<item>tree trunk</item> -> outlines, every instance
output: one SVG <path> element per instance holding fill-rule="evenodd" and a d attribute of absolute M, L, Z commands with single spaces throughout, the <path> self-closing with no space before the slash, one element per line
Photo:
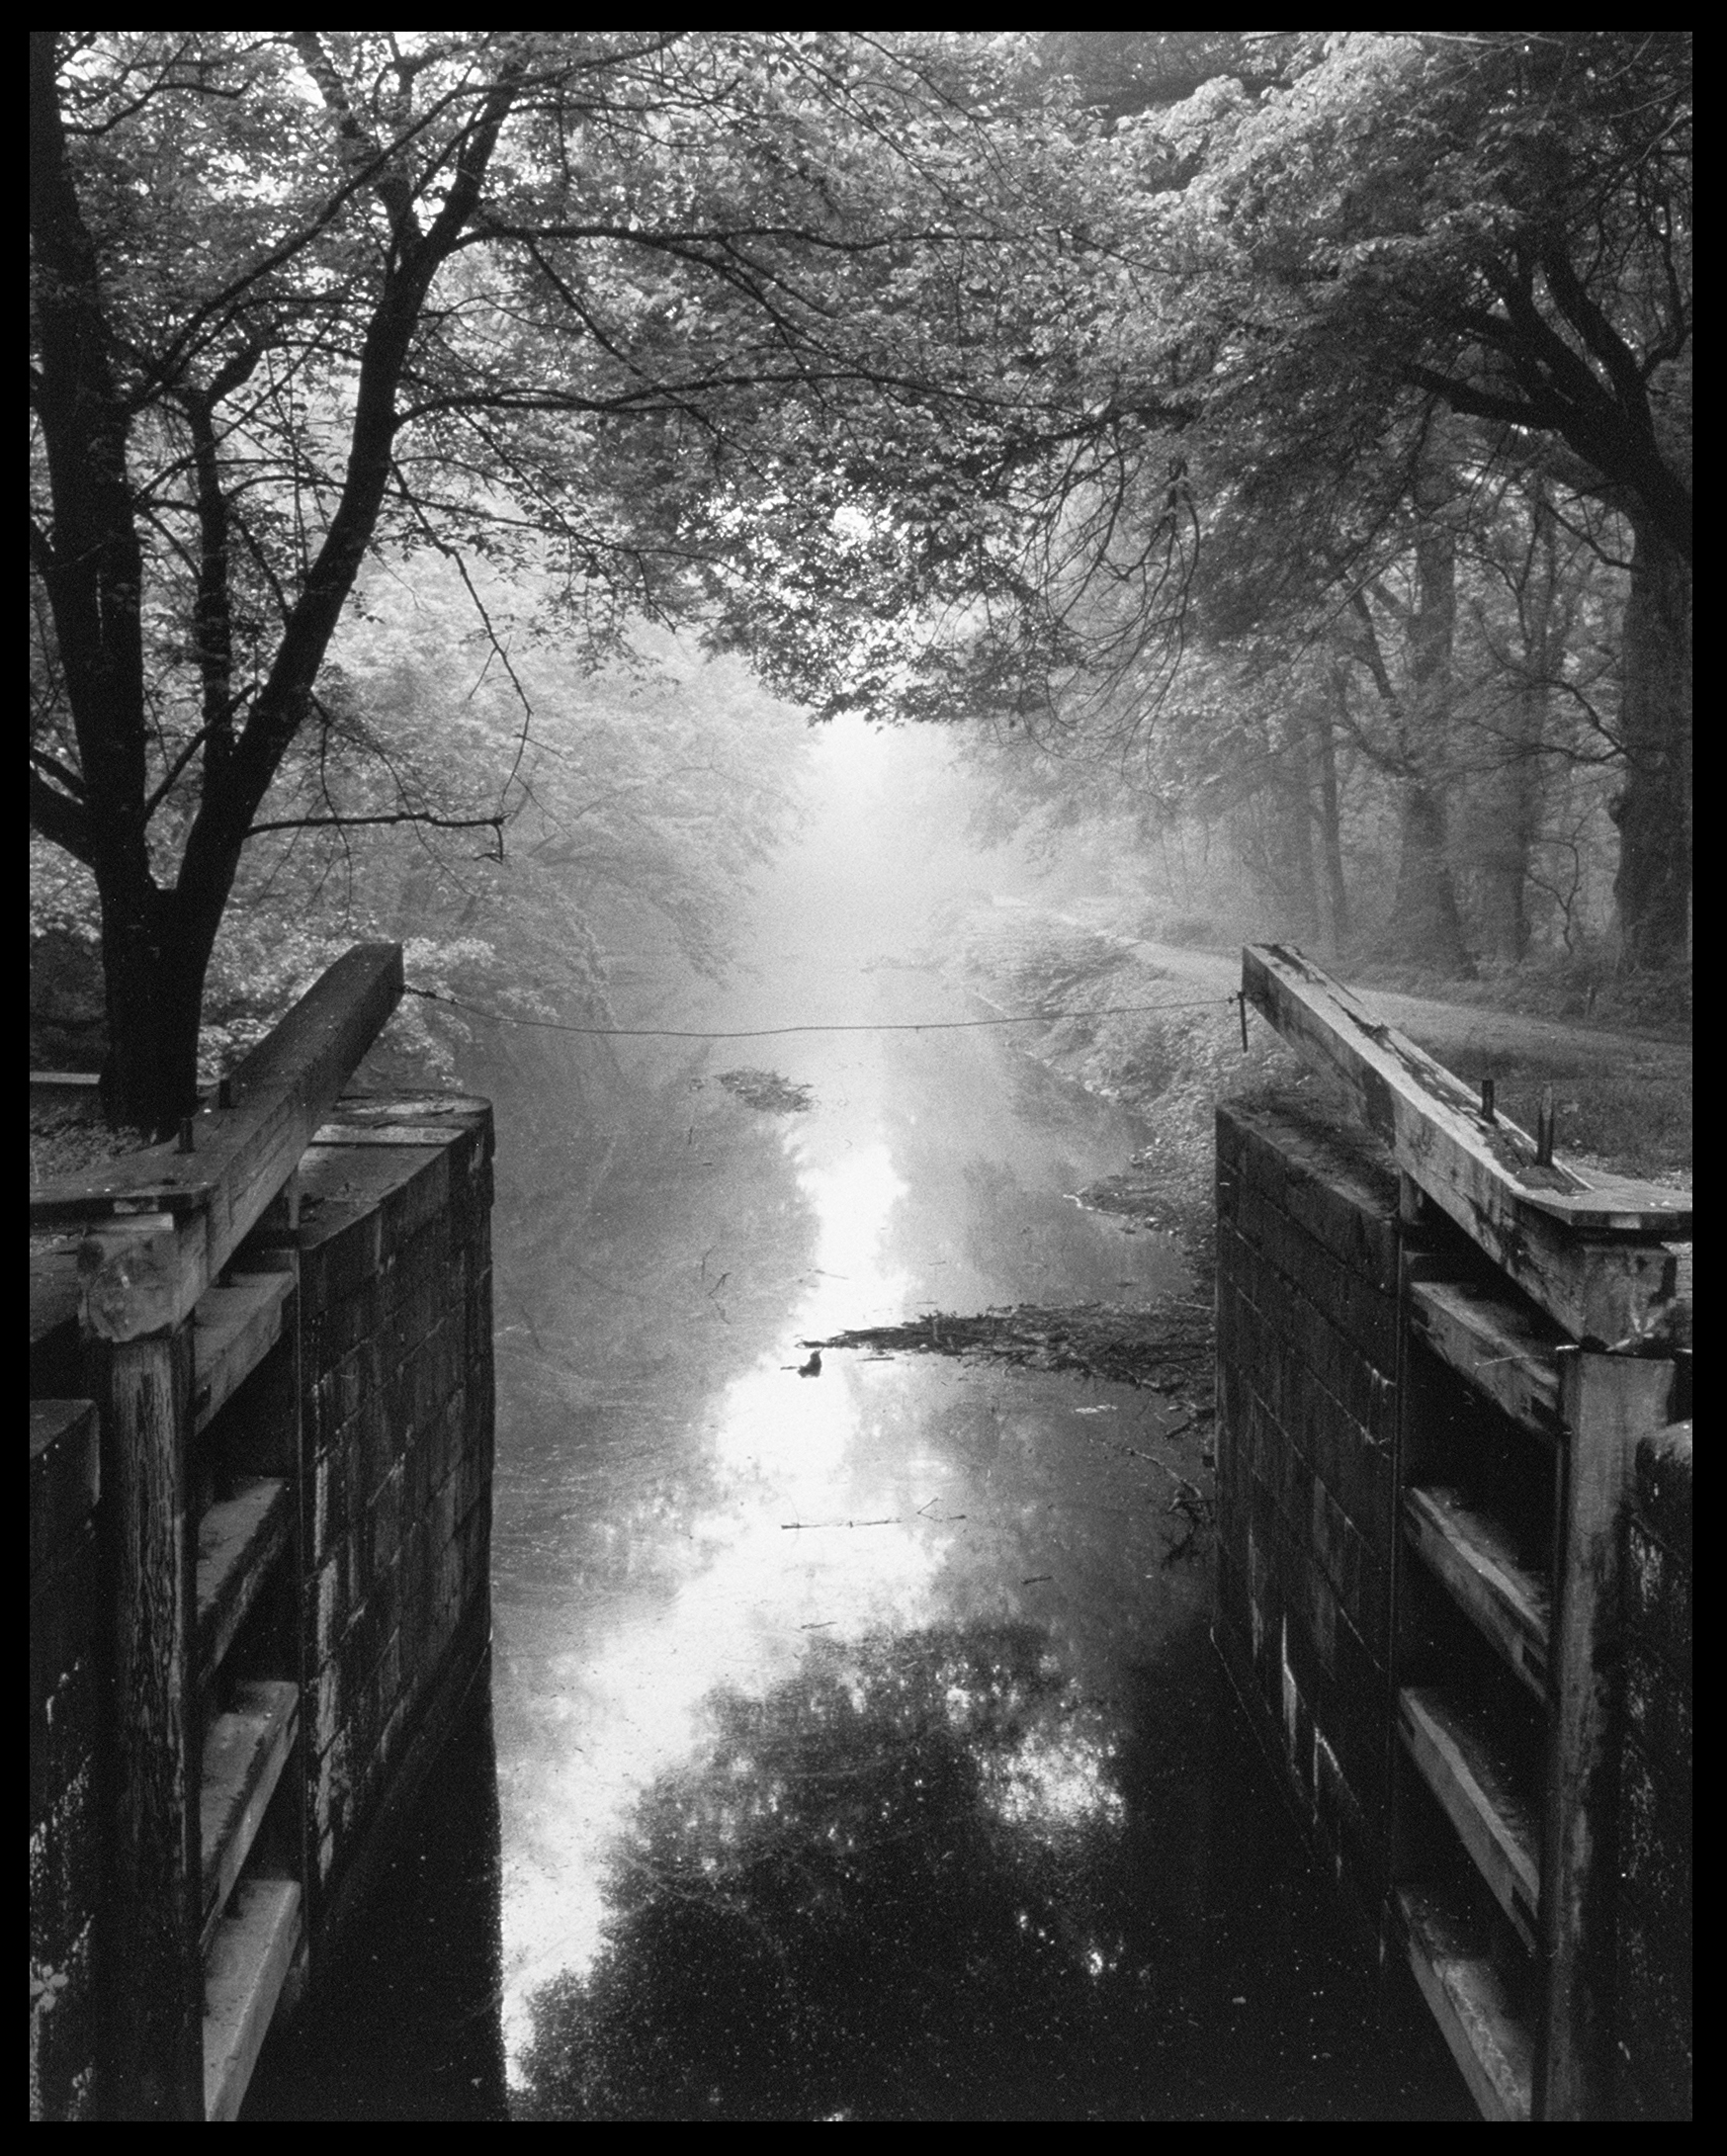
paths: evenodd
<path fill-rule="evenodd" d="M 109 1048 L 102 1076 L 103 1108 L 112 1121 L 165 1136 L 198 1105 L 197 1069 L 204 987 L 221 906 L 206 928 L 178 893 L 165 893 L 129 879 L 130 888 L 117 892 L 102 882 L 102 951 L 106 990 Z"/>
<path fill-rule="evenodd" d="M 1310 766 L 1310 794 L 1318 829 L 1320 859 L 1318 931 L 1323 955 L 1335 961 L 1348 941 L 1349 922 L 1341 841 L 1339 792 L 1335 734 L 1331 712 L 1323 700 L 1316 700 L 1310 709 L 1307 741 Z M 1334 686 L 1340 702 L 1347 693 L 1340 677 Z"/>
<path fill-rule="evenodd" d="M 1531 936 L 1528 902 L 1529 874 L 1541 819 L 1541 768 L 1538 754 L 1546 736 L 1549 688 L 1544 678 L 1532 678 L 1519 687 L 1511 708 L 1512 732 L 1500 769 L 1489 776 L 1485 808 L 1486 829 L 1481 845 L 1481 928 L 1486 949 L 1493 957 L 1515 964 L 1527 954 Z"/>
<path fill-rule="evenodd" d="M 1615 884 L 1622 973 L 1683 964 L 1690 956 L 1690 909 L 1693 847 L 1691 758 L 1691 570 L 1648 519 L 1636 520 L 1629 589 L 1624 616 L 1621 723 L 1626 762 L 1625 783 L 1610 810 L 1619 832 L 1620 855 Z"/>
<path fill-rule="evenodd" d="M 1381 945 L 1388 955 L 1438 969 L 1454 977 L 1473 978 L 1475 970 L 1464 942 L 1461 917 L 1447 854 L 1447 821 L 1444 795 L 1425 778 L 1413 778 L 1405 782 L 1400 801 L 1401 852 L 1394 914 Z"/>
<path fill-rule="evenodd" d="M 1456 537 L 1443 511 L 1451 487 L 1450 474 L 1429 468 L 1419 488 L 1415 603 L 1409 625 L 1410 716 L 1404 732 L 1408 762 L 1400 791 L 1401 854 L 1394 915 L 1384 942 L 1389 954 L 1462 977 L 1473 977 L 1475 970 L 1464 943 L 1461 918 L 1447 849 L 1445 751 L 1450 719 L 1452 651 L 1455 626 Z"/>

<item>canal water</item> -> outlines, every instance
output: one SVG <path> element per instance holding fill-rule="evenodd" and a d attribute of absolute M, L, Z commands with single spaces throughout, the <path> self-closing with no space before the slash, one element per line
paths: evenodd
<path fill-rule="evenodd" d="M 500 1412 L 494 1541 L 496 1818 L 487 1811 L 489 1725 L 429 1791 L 349 1981 L 368 2002 L 363 2039 L 337 1998 L 267 2115 L 565 2118 L 1432 2118 L 1468 2115 L 1449 2064 L 1413 1997 L 1373 1980 L 1251 1756 L 1206 1638 L 1211 1582 L 1204 1426 L 1155 1393 L 923 1354 L 810 1349 L 809 1342 L 924 1314 L 1186 1299 L 1194 1289 L 1174 1242 L 1080 1206 L 1078 1192 L 1124 1165 L 1146 1128 L 1031 1063 L 937 967 L 962 840 L 939 743 L 832 733 L 811 751 L 810 813 L 748 910 L 734 976 L 715 986 L 639 955 L 621 1020 L 692 1036 L 542 1046 L 517 1098 L 500 1078 L 497 1277 Z M 461 1926 L 440 1991 L 439 1922 Z M 457 1886 L 439 1915 L 440 1848 Z"/>

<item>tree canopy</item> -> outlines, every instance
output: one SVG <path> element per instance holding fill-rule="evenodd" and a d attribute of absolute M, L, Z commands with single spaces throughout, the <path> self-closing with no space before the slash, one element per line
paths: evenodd
<path fill-rule="evenodd" d="M 148 33 L 39 34 L 32 45 L 34 565 L 39 596 L 32 797 L 35 828 L 88 866 L 101 899 L 116 1105 L 156 1122 L 189 1102 L 204 971 L 247 842 L 290 749 L 317 711 L 320 672 L 369 552 L 513 561 L 556 583 L 553 609 L 587 651 L 615 646 L 630 616 L 665 616 L 791 559 L 805 590 L 846 582 L 859 545 L 819 474 L 922 505 L 923 541 L 902 551 L 906 584 L 954 543 L 927 506 L 931 475 L 963 464 L 973 495 L 1080 420 L 1043 377 L 1002 382 L 977 355 L 997 350 L 1006 277 L 991 263 L 1021 201 L 984 127 L 1006 52 L 987 41 L 833 34 Z"/>
<path fill-rule="evenodd" d="M 1689 935 L 1690 43 L 1684 33 L 35 33 L 31 44 L 33 828 L 89 873 L 101 914 L 115 1109 L 159 1124 L 190 1103 L 207 971 L 250 844 L 305 816 L 303 748 L 346 733 L 339 645 L 369 563 L 438 562 L 504 667 L 523 635 L 561 638 L 575 664 L 617 657 L 642 622 L 694 621 L 817 712 L 1022 720 L 1060 733 L 1085 713 L 1169 745 L 1206 679 L 1247 671 L 1280 707 L 1266 769 L 1308 760 L 1307 818 L 1324 827 L 1328 733 L 1291 717 L 1330 702 L 1338 738 L 1397 791 L 1410 892 L 1442 927 L 1446 775 L 1471 709 L 1507 738 L 1505 698 L 1484 698 L 1461 563 L 1490 583 L 1522 522 L 1599 562 L 1575 624 L 1620 609 L 1610 680 L 1561 639 L 1517 662 L 1594 734 L 1617 774 L 1618 905 L 1628 962 L 1663 964 Z M 349 752 L 355 784 L 312 819 L 435 819 L 428 801 L 385 799 Z M 1593 753 L 1546 731 L 1510 760 Z"/>
<path fill-rule="evenodd" d="M 1155 799 L 1222 756 L 1237 799 L 1289 806 L 1301 863 L 1315 837 L 1337 854 L 1337 749 L 1372 769 L 1402 827 L 1393 940 L 1458 970 L 1467 966 L 1448 816 L 1509 817 L 1516 841 L 1482 881 L 1506 885 L 1484 938 L 1498 952 L 1527 940 L 1526 886 L 1554 878 L 1580 810 L 1570 778 L 1590 764 L 1612 771 L 1621 963 L 1662 967 L 1688 952 L 1690 864 L 1690 75 L 1685 36 L 1614 32 L 1221 36 L 1076 35 L 1064 40 L 1126 189 L 1137 190 L 1140 283 L 1159 303 L 1131 306 L 1117 334 L 1127 367 L 1142 380 L 1178 381 L 1187 414 L 1170 479 L 1193 507 L 1196 545 L 1175 612 L 1148 615 L 1125 581 L 1111 588 L 1088 562 L 1056 599 L 1066 634 L 1037 649 L 976 648 L 968 668 L 987 706 L 1015 669 L 1018 719 L 1067 753 L 1149 756 Z M 1276 739 L 1244 745 L 1244 681 L 1274 699 Z M 1207 724 L 1208 690 L 1230 679 L 1235 731 Z M 1155 499 L 1130 505 L 1117 558 L 1158 514 Z"/>

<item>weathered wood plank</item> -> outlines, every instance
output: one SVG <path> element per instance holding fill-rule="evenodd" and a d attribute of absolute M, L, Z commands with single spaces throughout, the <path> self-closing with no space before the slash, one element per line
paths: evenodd
<path fill-rule="evenodd" d="M 1552 1443 L 1559 1431 L 1557 1338 L 1522 1310 L 1468 1283 L 1417 1281 L 1410 1283 L 1408 1312 L 1418 1334 L 1444 1362 L 1507 1413 L 1519 1425 Z"/>
<path fill-rule="evenodd" d="M 215 1718 L 205 1736 L 202 1761 L 201 1807 L 204 1925 L 202 1945 L 208 1954 L 217 1923 L 238 1879 L 292 1749 L 297 1723 L 299 1694 L 297 1684 L 284 1679 L 252 1682 L 239 1686 L 234 1708 Z"/>
<path fill-rule="evenodd" d="M 1550 1680 L 1554 1700 L 1543 1840 L 1542 1942 L 1548 1973 L 1547 2014 L 1538 2063 L 1537 2111 L 1543 2119 L 1579 2121 L 1609 2116 L 1606 2077 L 1612 2039 L 1611 2000 L 1606 1988 L 1615 1834 L 1613 1746 L 1622 1585 L 1622 1512 L 1632 1490 L 1637 1441 L 1666 1424 L 1676 1377 L 1672 1362 L 1593 1354 L 1567 1347 L 1560 1356 L 1562 1441 L 1557 1494 L 1555 1614 Z"/>
<path fill-rule="evenodd" d="M 93 1514 L 100 1495 L 99 1421 L 96 1405 L 88 1400 L 31 1400 L 29 1472 L 31 1591 L 61 1557 L 67 1544 Z"/>
<path fill-rule="evenodd" d="M 188 1328 L 173 1335 L 97 1348 L 89 1355 L 91 1380 L 101 1408 L 103 1513 L 115 1569 L 115 1670 L 117 1795 L 112 1902 L 114 1965 L 127 1973 L 114 1992 L 109 2067 L 134 2117 L 195 2121 L 201 2114 L 199 1914 L 200 1899 L 199 1816 L 189 1757 L 196 1707 L 194 1666 L 194 1552 L 187 1470 L 191 1345 Z"/>
<path fill-rule="evenodd" d="M 75 1325 L 80 1309 L 80 1283 L 77 1257 L 79 1241 L 75 1238 L 31 1235 L 28 1278 L 30 1344 L 33 1351 L 62 1328 Z"/>
<path fill-rule="evenodd" d="M 281 1478 L 261 1477 L 250 1480 L 236 1496 L 213 1506 L 199 1524 L 197 1568 L 197 1651 L 200 1682 L 210 1683 L 275 1560 L 289 1540 L 293 1517 L 288 1483 Z"/>
<path fill-rule="evenodd" d="M 1550 1596 L 1547 1581 L 1523 1563 L 1509 1537 L 1490 1516 L 1468 1506 L 1456 1491 L 1442 1488 L 1412 1488 L 1405 1493 L 1405 1530 L 1410 1541 L 1454 1599 L 1533 1694 L 1545 1703 L 1550 1646 Z"/>
<path fill-rule="evenodd" d="M 1531 2089 L 1534 2046 L 1532 2032 L 1487 1946 L 1461 1912 L 1450 1907 L 1438 1889 L 1412 1886 L 1398 1889 L 1397 1898 L 1412 1971 L 1484 2119 L 1524 2123 L 1531 2116 Z"/>
<path fill-rule="evenodd" d="M 1534 1805 L 1516 1785 L 1514 1772 L 1477 1717 L 1461 1698 L 1431 1687 L 1404 1687 L 1399 1694 L 1399 1732 L 1416 1767 L 1452 1823 L 1488 1888 L 1530 1950 L 1537 1944 L 1539 1892 L 1538 1826 Z"/>
<path fill-rule="evenodd" d="M 1377 1022 L 1354 996 L 1292 949 L 1270 944 L 1244 949 L 1243 992 L 1283 1036 L 1341 1083 L 1360 1119 L 1390 1145 L 1398 1168 L 1469 1235 L 1571 1337 L 1617 1349 L 1689 1339 L 1689 1250 L 1679 1242 L 1691 1232 L 1690 1196 L 1536 1163 L 1529 1136 L 1504 1120 L 1488 1123 L 1466 1085 L 1395 1029 Z"/>
<path fill-rule="evenodd" d="M 242 1881 L 235 1910 L 218 1925 L 209 1957 L 203 2025 L 203 2112 L 210 2121 L 235 2120 L 271 2023 L 300 1938 L 302 1923 L 301 1889 L 297 1882 L 276 1877 Z"/>
<path fill-rule="evenodd" d="M 180 1322 L 279 1191 L 402 992 L 401 947 L 394 944 L 364 944 L 343 955 L 229 1079 L 230 1108 L 208 1107 L 190 1121 L 191 1153 L 171 1143 L 129 1155 L 88 1173 L 34 1187 L 30 1197 L 33 1229 L 82 1222 L 93 1228 L 80 1253 L 84 1280 L 83 1323 L 97 1337 L 130 1338 Z"/>
<path fill-rule="evenodd" d="M 285 1310 L 296 1286 L 291 1273 L 267 1272 L 235 1278 L 230 1286 L 208 1289 L 194 1309 L 195 1353 L 193 1407 L 195 1430 L 203 1430 L 281 1337 Z"/>
<path fill-rule="evenodd" d="M 464 1135 L 462 1127 L 454 1124 L 383 1126 L 331 1122 L 320 1125 L 311 1142 L 318 1147 L 382 1146 L 431 1147 L 450 1143 Z"/>

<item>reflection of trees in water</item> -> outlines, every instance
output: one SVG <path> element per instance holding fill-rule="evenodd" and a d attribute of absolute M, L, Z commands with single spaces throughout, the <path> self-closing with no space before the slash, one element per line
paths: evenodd
<path fill-rule="evenodd" d="M 504 1482 L 526 1500 L 542 1463 L 548 1467 L 547 1497 L 561 1507 L 571 1500 L 571 1452 L 581 1452 L 612 1526 L 620 1528 L 619 1499 L 652 1469 L 640 1455 L 645 1428 L 683 1426 L 693 1403 L 714 1396 L 759 1361 L 784 1327 L 789 1281 L 814 1262 L 816 1220 L 782 1141 L 782 1124 L 735 1101 L 707 1076 L 702 1054 L 654 1084 L 619 1078 L 594 1087 L 583 1161 L 566 1193 L 554 1176 L 536 1187 L 499 1188 L 497 1305 L 500 1425 L 510 1432 Z M 681 1511 L 700 1508 L 688 1446 L 677 1449 L 675 1488 L 644 1492 L 650 1509 L 673 1501 Z"/>
<path fill-rule="evenodd" d="M 1022 1624 L 983 1625 L 814 1647 L 798 1675 L 755 1701 L 725 1690 L 710 1700 L 717 1734 L 700 1767 L 663 1775 L 647 1793 L 613 1862 L 607 1942 L 588 1974 L 560 1976 L 536 1995 L 525 2115 L 538 2119 L 1024 2115 L 1090 2078 L 1093 2033 L 1120 1952 L 1087 1925 L 1084 1873 L 1123 1810 L 1093 1714 L 1074 1700 L 1041 1629 Z"/>
<path fill-rule="evenodd" d="M 545 1355 L 535 1366 L 538 1383 L 551 1397 L 578 1395 L 583 1379 L 608 1369 L 642 1379 L 674 1369 L 718 1372 L 721 1380 L 751 1363 L 784 1320 L 786 1282 L 812 1261 L 816 1223 L 784 1145 L 782 1123 L 754 1112 L 715 1083 L 702 1051 L 656 1082 L 617 1079 L 588 1110 L 603 1126 L 583 1134 L 586 1157 L 576 1188 L 566 1192 L 536 1167 L 533 1186 L 501 1192 L 497 1241 L 508 1256 L 513 1304 L 498 1306 L 501 1327 L 517 1317 L 538 1336 Z"/>

